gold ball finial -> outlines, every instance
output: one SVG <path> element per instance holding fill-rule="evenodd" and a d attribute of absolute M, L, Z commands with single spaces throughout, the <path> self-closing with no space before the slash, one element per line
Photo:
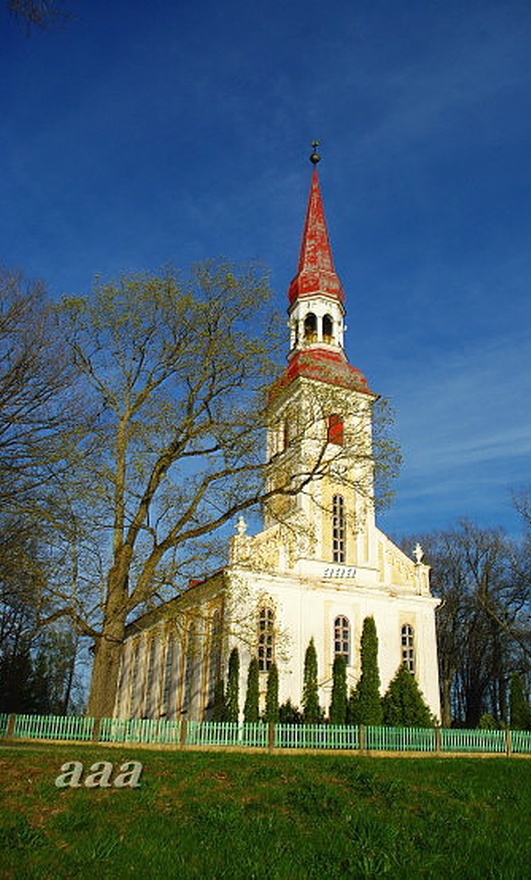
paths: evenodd
<path fill-rule="evenodd" d="M 320 142 L 315 140 L 311 144 L 313 151 L 310 157 L 310 161 L 313 165 L 317 165 L 320 161 L 321 157 L 317 151 L 318 146 L 319 148 Z"/>

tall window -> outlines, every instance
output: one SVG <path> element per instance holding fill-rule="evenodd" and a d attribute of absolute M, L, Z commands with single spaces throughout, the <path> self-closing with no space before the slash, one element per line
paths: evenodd
<path fill-rule="evenodd" d="M 208 705 L 213 707 L 215 700 L 215 695 L 217 683 L 221 677 L 221 617 L 220 613 L 217 609 L 212 616 L 210 635 L 210 645 L 208 691 Z"/>
<path fill-rule="evenodd" d="M 150 718 L 155 716 L 157 708 L 157 697 L 158 683 L 155 676 L 156 668 L 157 644 L 155 637 L 150 640 L 149 647 L 146 680 L 145 715 Z"/>
<path fill-rule="evenodd" d="M 323 341 L 326 343 L 333 343 L 333 320 L 330 315 L 326 314 L 322 319 L 322 323 Z"/>
<path fill-rule="evenodd" d="M 274 631 L 275 617 L 273 609 L 267 606 L 263 606 L 259 611 L 258 624 L 258 661 L 259 671 L 263 672 L 268 671 L 274 659 Z"/>
<path fill-rule="evenodd" d="M 344 445 L 344 427 L 343 418 L 337 414 L 331 414 L 328 416 L 327 435 L 327 442 L 342 446 Z"/>
<path fill-rule="evenodd" d="M 339 563 L 344 563 L 346 558 L 346 539 L 345 516 L 345 506 L 343 497 L 340 495 L 333 495 L 332 523 L 333 531 L 332 537 L 333 539 L 333 561 Z"/>
<path fill-rule="evenodd" d="M 409 624 L 404 624 L 401 629 L 401 641 L 402 661 L 411 673 L 415 674 L 414 640 L 414 628 Z"/>
<path fill-rule="evenodd" d="M 195 682 L 196 663 L 197 659 L 196 654 L 196 626 L 194 621 L 189 626 L 187 636 L 186 659 L 184 687 L 184 694 L 182 710 L 188 711 L 193 698 Z"/>
<path fill-rule="evenodd" d="M 174 704 L 172 706 L 173 686 L 173 677 L 174 663 L 176 652 L 175 634 L 170 632 L 167 638 L 165 659 L 164 662 L 164 672 L 162 696 L 162 713 L 168 718 L 173 717 Z"/>
<path fill-rule="evenodd" d="M 350 624 L 348 618 L 343 615 L 336 617 L 334 624 L 334 652 L 335 656 L 340 655 L 344 656 L 347 666 L 350 662 Z"/>
<path fill-rule="evenodd" d="M 140 684 L 141 684 L 140 668 L 141 664 L 140 639 L 138 638 L 133 645 L 130 662 L 130 681 L 129 690 L 130 706 L 129 713 L 131 717 L 136 717 L 138 709 Z"/>

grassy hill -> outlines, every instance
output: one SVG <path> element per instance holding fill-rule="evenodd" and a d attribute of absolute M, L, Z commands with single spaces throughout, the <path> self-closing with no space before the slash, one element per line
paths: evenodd
<path fill-rule="evenodd" d="M 127 877 L 158 878 L 213 878 L 287 880 L 378 877 L 401 878 L 528 878 L 531 874 L 531 761 L 523 759 L 413 758 L 372 758 L 329 754 L 293 754 L 281 755 L 208 752 L 179 752 L 61 745 L 27 746 L 0 747 L 0 878 L 90 878 L 120 880 Z M 82 760 L 86 776 L 94 761 L 112 761 L 116 770 L 125 761 L 136 760 L 144 763 L 140 789 L 57 789 L 54 783 L 63 762 Z"/>

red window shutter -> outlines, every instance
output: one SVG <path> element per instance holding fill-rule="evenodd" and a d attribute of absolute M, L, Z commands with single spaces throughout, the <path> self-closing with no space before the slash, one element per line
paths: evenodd
<path fill-rule="evenodd" d="M 336 414 L 333 414 L 328 416 L 328 434 L 327 436 L 328 442 L 338 445 L 344 445 L 344 426 L 342 417 Z"/>

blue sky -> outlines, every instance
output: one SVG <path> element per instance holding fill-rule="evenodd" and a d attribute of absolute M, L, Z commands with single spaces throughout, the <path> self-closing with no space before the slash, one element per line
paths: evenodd
<path fill-rule="evenodd" d="M 307 159 L 313 138 L 321 140 L 320 176 L 336 266 L 347 294 L 348 357 L 394 405 L 404 461 L 396 502 L 381 524 L 393 534 L 449 527 L 460 515 L 515 531 L 519 522 L 511 507 L 511 490 L 531 483 L 531 347 L 529 343 L 531 268 L 531 6 L 526 2 L 410 2 L 335 0 L 237 0 L 192 2 L 71 0 L 75 20 L 60 29 L 29 35 L 0 10 L 0 262 L 45 280 L 52 295 L 88 291 L 95 273 L 107 276 L 131 269 L 154 269 L 171 261 L 179 266 L 220 254 L 238 260 L 258 259 L 269 267 L 279 306 L 284 309 L 287 287 L 295 271 L 311 170 Z"/>

